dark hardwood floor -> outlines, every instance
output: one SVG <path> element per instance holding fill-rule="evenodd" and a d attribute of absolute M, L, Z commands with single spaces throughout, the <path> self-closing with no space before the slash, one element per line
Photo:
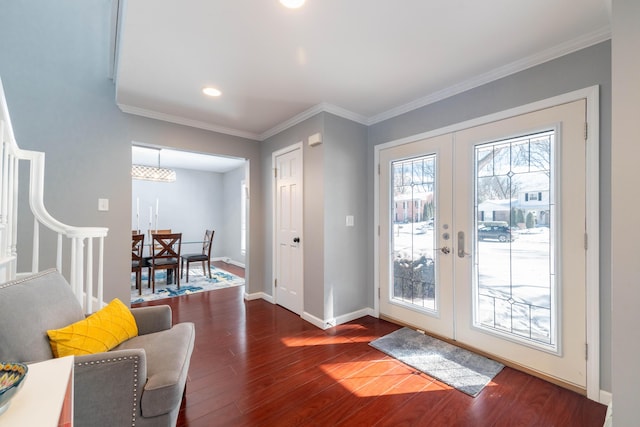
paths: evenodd
<path fill-rule="evenodd" d="M 139 305 L 168 304 L 173 308 L 174 322 L 190 321 L 196 324 L 196 340 L 186 390 L 177 426 L 490 426 L 602 426 L 606 410 L 604 406 L 577 394 L 513 369 L 504 368 L 476 398 L 470 397 L 406 366 L 369 346 L 369 341 L 400 328 L 394 324 L 369 316 L 323 331 L 285 309 L 262 300 L 243 301 L 243 287 L 235 287 L 145 303 Z"/>
<path fill-rule="evenodd" d="M 244 268 L 228 263 L 221 261 L 215 261 L 211 263 L 214 267 L 218 267 L 231 273 L 237 276 L 244 278 L 245 276 L 245 272 Z"/>

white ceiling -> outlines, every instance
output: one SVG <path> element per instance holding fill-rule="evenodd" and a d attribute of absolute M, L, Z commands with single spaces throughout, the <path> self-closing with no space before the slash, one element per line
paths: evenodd
<path fill-rule="evenodd" d="M 166 168 L 173 168 L 188 169 L 220 173 L 225 173 L 240 167 L 246 163 L 244 159 L 207 155 L 205 154 L 162 148 L 163 149 L 140 146 L 134 144 L 132 148 L 132 164 L 142 165 Z"/>
<path fill-rule="evenodd" d="M 275 0 L 122 0 L 116 75 L 116 101 L 123 111 L 253 139 L 262 140 L 318 111 L 328 111 L 365 124 L 371 124 L 609 38 L 610 34 L 610 0 L 307 0 L 302 9 L 286 10 Z M 208 98 L 200 90 L 209 84 L 222 90 L 221 98 Z"/>

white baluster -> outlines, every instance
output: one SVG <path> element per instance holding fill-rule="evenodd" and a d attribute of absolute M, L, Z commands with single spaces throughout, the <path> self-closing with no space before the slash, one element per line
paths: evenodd
<path fill-rule="evenodd" d="M 34 273 L 39 271 L 39 223 L 35 217 L 34 218 L 33 241 L 32 267 L 32 272 Z"/>
<path fill-rule="evenodd" d="M 100 236 L 99 239 L 99 245 L 98 268 L 98 287 L 97 292 L 98 304 L 98 308 L 102 308 L 104 304 L 104 291 L 103 287 L 104 267 L 104 237 Z"/>
<path fill-rule="evenodd" d="M 93 293 L 93 268 L 92 270 L 93 262 L 93 243 L 91 238 L 87 238 L 86 274 L 85 284 L 86 294 L 86 313 L 92 313 Z"/>
<path fill-rule="evenodd" d="M 98 305 L 103 305 L 104 240 L 109 229 L 100 227 L 76 227 L 67 225 L 53 218 L 44 206 L 44 153 L 20 149 L 15 140 L 1 80 L 0 83 L 0 260 L 5 261 L 0 267 L 0 274 L 4 272 L 4 279 L 14 279 L 17 273 L 18 207 L 18 168 L 20 159 L 29 161 L 29 205 L 34 216 L 33 250 L 31 264 L 33 272 L 39 271 L 40 233 L 47 230 L 57 233 L 56 267 L 62 274 L 63 236 L 71 240 L 71 255 L 69 271 L 69 282 L 73 291 L 81 304 L 85 302 L 84 306 L 87 312 L 92 311 L 93 299 L 93 238 L 99 238 L 98 273 Z M 90 239 L 88 243 L 86 266 L 84 256 L 84 239 Z M 86 300 L 84 296 L 85 288 L 83 284 L 86 280 Z M 41 231 L 40 224 L 45 227 Z"/>

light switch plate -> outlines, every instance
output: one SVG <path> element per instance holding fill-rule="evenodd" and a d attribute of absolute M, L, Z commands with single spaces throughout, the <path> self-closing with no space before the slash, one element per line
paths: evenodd
<path fill-rule="evenodd" d="M 98 201 L 98 211 L 108 211 L 109 209 L 109 199 L 99 198 Z"/>
<path fill-rule="evenodd" d="M 354 216 L 352 215 L 347 215 L 346 218 L 346 226 L 349 227 L 353 227 L 354 225 Z"/>

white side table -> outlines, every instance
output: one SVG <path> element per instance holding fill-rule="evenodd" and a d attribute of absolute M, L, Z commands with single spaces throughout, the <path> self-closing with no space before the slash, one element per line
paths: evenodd
<path fill-rule="evenodd" d="M 10 405 L 6 412 L 0 416 L 0 427 L 30 426 L 49 427 L 71 427 L 73 423 L 73 370 L 74 356 L 69 356 L 28 365 L 29 370 L 21 389 L 12 400 Z"/>

